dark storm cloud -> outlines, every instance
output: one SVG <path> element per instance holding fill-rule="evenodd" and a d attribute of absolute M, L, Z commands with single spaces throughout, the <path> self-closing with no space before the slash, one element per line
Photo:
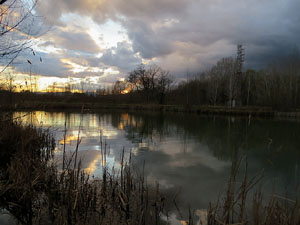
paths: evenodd
<path fill-rule="evenodd" d="M 188 4 L 192 0 L 131 0 L 127 1 L 121 0 L 87 0 L 44 0 L 39 3 L 37 10 L 41 15 L 45 16 L 46 19 L 53 24 L 62 25 L 64 24 L 59 20 L 61 16 L 66 13 L 75 13 L 92 17 L 96 22 L 102 23 L 107 19 L 116 18 L 122 16 L 141 19 L 142 18 L 146 18 L 151 19 L 156 18 L 160 18 L 176 14 L 179 15 Z"/>
<path fill-rule="evenodd" d="M 141 63 L 141 59 L 134 55 L 136 54 L 131 50 L 131 46 L 126 42 L 119 42 L 116 47 L 111 48 L 104 51 L 103 55 L 100 59 L 102 63 L 106 65 L 116 67 L 120 69 L 121 71 L 126 72 L 130 71 L 133 67 L 134 68 Z"/>
<path fill-rule="evenodd" d="M 240 1 L 232 0 L 223 1 L 215 0 L 208 1 L 200 0 L 130 0 L 126 1 L 120 0 L 91 0 L 87 1 L 79 0 L 44 0 L 37 10 L 42 14 L 48 16 L 57 24 L 62 24 L 61 15 L 68 13 L 76 13 L 80 15 L 90 16 L 96 23 L 103 23 L 107 18 L 119 22 L 124 27 L 131 42 L 133 51 L 145 59 L 152 59 L 163 67 L 175 72 L 187 70 L 200 70 L 214 63 L 222 57 L 235 56 L 236 45 L 240 43 L 244 44 L 246 48 L 246 60 L 248 66 L 257 67 L 262 67 L 269 62 L 289 53 L 295 45 L 299 47 L 300 33 L 300 2 L 296 0 L 275 0 L 271 1 L 251 0 Z M 118 47 L 113 51 L 108 49 L 102 58 L 103 62 L 118 67 L 122 70 L 131 69 L 120 62 L 124 59 L 124 52 L 118 51 Z M 62 40 L 61 44 L 70 49 L 81 40 L 87 41 L 87 39 L 77 39 L 66 33 L 61 33 Z M 86 46 L 82 48 L 93 50 L 94 46 Z M 134 66 L 135 62 L 129 65 Z"/>
<path fill-rule="evenodd" d="M 244 44 L 246 48 L 246 58 L 248 64 L 257 67 L 262 67 L 270 61 L 287 54 L 292 51 L 292 46 L 299 45 L 300 35 L 300 29 L 299 25 L 300 17 L 299 11 L 300 7 L 299 1 L 294 0 L 280 1 L 282 0 L 266 1 L 238 1 L 230 0 L 228 1 L 195 1 L 191 2 L 182 10 L 185 12 L 178 15 L 174 14 L 170 19 L 175 19 L 173 24 L 160 26 L 154 30 L 156 36 L 150 40 L 161 43 L 166 42 L 172 43 L 171 47 L 174 54 L 172 60 L 177 61 L 183 67 L 188 67 L 191 69 L 203 68 L 204 65 L 210 64 L 222 57 L 231 56 L 235 56 L 235 46 L 240 43 Z M 158 22 L 154 19 L 150 20 L 143 20 L 143 24 Z M 130 34 L 135 25 L 127 26 Z M 165 61 L 167 57 L 162 57 L 160 61 Z M 151 53 L 153 48 L 147 51 Z M 141 48 L 146 55 L 145 49 Z M 133 39 L 133 46 L 136 41 Z M 188 59 L 185 63 L 183 59 Z"/>
<path fill-rule="evenodd" d="M 179 16 L 185 12 L 185 8 L 193 1 L 191 0 L 134 0 L 126 1 L 120 0 L 112 1 L 116 12 L 127 17 L 127 18 L 144 19 L 150 21 L 166 18 L 172 17 L 175 15 Z"/>
<path fill-rule="evenodd" d="M 97 53 L 101 52 L 99 47 L 91 37 L 86 32 L 70 31 L 57 31 L 53 41 L 57 44 L 56 45 L 70 50 L 81 51 L 87 53 Z"/>
<path fill-rule="evenodd" d="M 108 17 L 108 16 L 113 14 L 111 4 L 109 0 L 87 0 L 89 1 L 83 0 L 45 0 L 41 1 L 40 0 L 37 10 L 40 15 L 44 16 L 49 23 L 62 26 L 66 26 L 60 19 L 62 15 L 69 13 L 76 13 L 80 15 L 87 15 L 93 17 L 95 21 L 100 23 L 105 21 Z"/>
<path fill-rule="evenodd" d="M 150 59 L 155 57 L 162 56 L 169 54 L 173 51 L 170 42 L 166 39 L 160 37 L 159 33 L 155 33 L 148 24 L 144 23 L 141 22 L 137 20 L 133 20 L 126 24 L 126 26 L 128 30 L 128 35 L 133 44 L 133 49 L 135 52 L 139 52 L 142 57 L 146 59 Z"/>

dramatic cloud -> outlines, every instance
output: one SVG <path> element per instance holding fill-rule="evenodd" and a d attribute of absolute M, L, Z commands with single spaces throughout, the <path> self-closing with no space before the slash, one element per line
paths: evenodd
<path fill-rule="evenodd" d="M 200 0 L 95 0 L 42 0 L 36 9 L 37 13 L 43 17 L 48 26 L 52 25 L 47 34 L 41 37 L 42 42 L 38 46 L 38 50 L 49 55 L 45 55 L 50 67 L 40 67 L 40 73 L 45 75 L 68 76 L 88 76 L 99 73 L 103 80 L 119 79 L 142 62 L 156 63 L 168 70 L 177 77 L 183 77 L 187 71 L 196 72 L 207 69 L 220 58 L 230 56 L 235 57 L 237 44 L 242 43 L 246 49 L 246 67 L 260 68 L 265 66 L 271 61 L 288 54 L 296 47 L 300 48 L 300 4 L 299 0 L 262 0 L 247 0 L 243 1 L 229 0 L 225 1 L 213 0 L 208 1 Z"/>
<path fill-rule="evenodd" d="M 75 52 L 60 51 L 56 53 L 48 53 L 39 51 L 35 51 L 35 54 L 33 55 L 32 51 L 28 50 L 23 52 L 17 59 L 13 65 L 19 72 L 29 73 L 30 71 L 35 74 L 39 74 L 45 76 L 67 77 L 71 76 L 78 77 L 95 76 L 103 74 L 103 71 L 106 69 L 104 65 L 100 63 L 100 60 L 94 56 L 90 55 L 80 54 L 82 55 L 72 54 Z"/>
<path fill-rule="evenodd" d="M 119 42 L 117 46 L 106 50 L 103 54 L 103 55 L 100 59 L 104 64 L 118 68 L 123 72 L 127 72 L 134 68 L 138 65 L 141 64 L 141 59 L 135 55 L 135 54 L 131 48 L 131 46 L 126 42 Z"/>
<path fill-rule="evenodd" d="M 167 16 L 180 14 L 183 10 L 192 0 L 131 0 L 127 1 L 119 0 L 87 0 L 89 1 L 81 0 L 44 0 L 46 1 L 41 1 L 37 9 L 41 15 L 46 15 L 46 19 L 50 22 L 55 24 L 62 25 L 60 19 L 64 14 L 71 13 L 76 13 L 80 15 L 91 16 L 96 22 L 101 23 L 108 19 L 114 19 L 119 18 L 124 16 L 127 17 L 140 19 L 144 19 L 163 18 Z"/>
<path fill-rule="evenodd" d="M 299 45 L 300 30 L 298 25 L 300 17 L 298 12 L 300 8 L 298 0 L 287 0 L 261 1 L 257 0 L 239 1 L 232 0 L 226 1 L 205 1 L 187 0 L 183 1 L 159 0 L 154 1 L 146 0 L 142 1 L 138 0 L 123 1 L 119 0 L 103 1 L 84 1 L 59 0 L 55 1 L 43 1 L 40 7 L 41 11 L 55 14 L 56 22 L 60 23 L 60 17 L 65 13 L 76 13 L 83 15 L 90 16 L 95 22 L 102 23 L 107 19 L 118 21 L 125 27 L 135 53 L 139 53 L 142 58 L 146 59 L 159 58 L 164 62 L 170 53 L 175 61 L 188 57 L 192 60 L 184 66 L 198 67 L 195 64 L 202 64 L 201 59 L 205 62 L 214 60 L 217 56 L 222 57 L 233 54 L 236 44 L 243 43 L 247 49 L 247 57 L 250 61 L 248 65 L 257 65 L 269 58 L 273 59 L 288 46 Z M 207 52 L 206 49 L 212 49 L 216 52 Z M 229 50 L 224 53 L 224 49 Z M 255 61 L 256 52 L 257 56 Z"/>
<path fill-rule="evenodd" d="M 60 55 L 54 54 L 49 54 L 41 52 L 35 52 L 34 56 L 31 51 L 27 50 L 29 51 L 24 51 L 15 61 L 13 65 L 16 69 L 17 71 L 25 73 L 39 74 L 47 76 L 67 76 L 68 73 L 70 68 L 65 64 L 61 62 L 60 57 Z"/>
<path fill-rule="evenodd" d="M 89 53 L 98 53 L 102 50 L 100 48 L 95 42 L 89 35 L 89 34 L 85 32 L 73 31 L 66 31 L 56 30 L 58 31 L 49 32 L 48 36 L 50 41 L 52 41 L 56 47 L 60 47 L 65 49 L 79 51 Z"/>
<path fill-rule="evenodd" d="M 171 45 L 168 40 L 161 37 L 160 37 L 159 33 L 155 33 L 148 24 L 140 22 L 141 21 L 135 20 L 128 23 L 127 22 L 128 35 L 133 44 L 133 48 L 136 53 L 139 52 L 142 57 L 146 59 L 150 59 L 155 57 L 162 56 L 170 54 L 173 50 L 172 51 Z"/>

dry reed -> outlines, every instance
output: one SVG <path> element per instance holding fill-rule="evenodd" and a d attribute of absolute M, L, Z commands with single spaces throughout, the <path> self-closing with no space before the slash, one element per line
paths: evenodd
<path fill-rule="evenodd" d="M 76 148 L 72 158 L 66 160 L 65 145 L 63 149 L 63 167 L 60 171 L 55 163 L 51 162 L 55 145 L 49 131 L 38 130 L 31 126 L 24 127 L 19 124 L 11 122 L 2 122 L 1 126 L 7 128 L 5 133 L 3 129 L 0 134 L 2 160 L 6 162 L 1 165 L 0 202 L 0 208 L 6 210 L 18 220 L 20 224 L 37 224 L 74 225 L 89 224 L 124 224 L 128 225 L 157 224 L 167 224 L 159 218 L 163 212 L 164 200 L 159 191 L 159 186 L 155 189 L 149 189 L 143 177 L 133 173 L 130 161 L 125 163 L 123 150 L 120 170 L 103 168 L 102 178 L 98 180 L 92 177 L 82 169 L 81 162 L 77 157 L 78 147 L 81 139 L 78 137 Z M 105 160 L 107 147 L 106 143 L 101 151 Z"/>

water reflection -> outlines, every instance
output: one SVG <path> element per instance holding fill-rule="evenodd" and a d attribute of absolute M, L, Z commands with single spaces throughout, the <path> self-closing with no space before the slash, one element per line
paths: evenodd
<path fill-rule="evenodd" d="M 265 171 L 264 190 L 272 190 L 274 182 L 279 190 L 292 189 L 298 182 L 298 165 L 300 161 L 300 144 L 298 140 L 300 136 L 300 127 L 298 121 L 282 121 L 254 119 L 250 121 L 246 118 L 230 118 L 206 117 L 194 115 L 150 113 L 100 113 L 90 114 L 68 113 L 62 112 L 58 113 L 37 111 L 33 113 L 18 112 L 14 115 L 24 122 L 50 129 L 55 135 L 58 145 L 56 150 L 57 160 L 61 159 L 65 124 L 67 130 L 65 142 L 67 151 L 71 152 L 75 149 L 80 126 L 80 132 L 79 136 L 81 140 L 78 156 L 82 159 L 84 169 L 98 177 L 101 173 L 101 165 L 105 164 L 116 167 L 120 165 L 122 151 L 123 147 L 126 153 L 132 152 L 134 164 L 141 167 L 146 161 L 146 173 L 149 183 L 158 181 L 160 185 L 171 193 L 181 191 L 179 202 L 184 207 L 188 204 L 195 209 L 207 208 L 209 201 L 215 201 L 219 194 L 224 192 L 230 169 L 233 152 L 248 155 L 249 169 L 249 176 L 252 176 L 262 169 Z M 106 147 L 108 153 L 106 160 L 103 159 L 101 151 Z"/>

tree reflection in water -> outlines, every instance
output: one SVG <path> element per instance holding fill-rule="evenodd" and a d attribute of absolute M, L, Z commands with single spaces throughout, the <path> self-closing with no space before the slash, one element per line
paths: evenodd
<path fill-rule="evenodd" d="M 146 161 L 145 173 L 148 178 L 149 183 L 158 181 L 168 193 L 176 193 L 180 190 L 180 196 L 177 201 L 184 206 L 190 205 L 194 209 L 206 208 L 209 202 L 214 200 L 225 191 L 225 184 L 229 176 L 233 151 L 238 151 L 239 155 L 247 155 L 248 161 L 248 172 L 250 177 L 263 169 L 266 175 L 263 184 L 265 192 L 271 191 L 275 182 L 278 191 L 291 190 L 298 181 L 298 174 L 297 170 L 300 159 L 300 144 L 298 140 L 300 136 L 300 126 L 298 121 L 256 119 L 225 117 L 202 116 L 190 114 L 181 114 L 110 112 L 88 113 L 82 115 L 82 129 L 80 135 L 82 140 L 79 151 L 79 155 L 82 159 L 84 169 L 96 175 L 101 175 L 100 133 L 110 150 L 107 165 L 118 167 L 123 146 L 128 156 L 131 150 L 134 164 L 140 169 Z M 77 137 L 80 120 L 80 113 L 52 112 L 34 112 L 22 117 L 26 113 L 16 113 L 15 116 L 20 116 L 23 122 L 32 123 L 38 126 L 51 127 L 58 142 L 62 141 L 65 120 L 67 125 L 67 151 L 73 151 L 76 143 L 75 137 Z M 59 147 L 56 151 L 58 160 L 61 153 Z"/>

